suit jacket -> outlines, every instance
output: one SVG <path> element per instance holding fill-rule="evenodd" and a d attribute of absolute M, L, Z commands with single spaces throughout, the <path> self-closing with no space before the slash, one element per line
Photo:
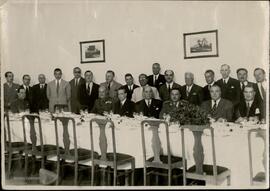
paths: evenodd
<path fill-rule="evenodd" d="M 233 104 L 235 106 L 239 103 L 240 99 L 240 94 L 241 90 L 240 89 L 240 85 L 239 81 L 233 78 L 229 77 L 227 84 L 223 84 L 223 79 L 221 79 L 216 82 L 219 87 L 220 85 L 221 89 L 221 97 L 225 99 L 230 100 Z"/>
<path fill-rule="evenodd" d="M 134 83 L 133 88 L 132 90 L 129 90 L 128 85 L 125 85 L 121 87 L 124 88 L 126 90 L 127 94 L 127 99 L 131 100 L 133 92 L 135 91 L 133 90 L 140 86 L 137 85 L 135 84 Z"/>
<path fill-rule="evenodd" d="M 132 99 L 131 100 L 135 103 L 144 99 L 143 96 L 143 87 L 136 87 L 138 88 L 134 89 L 132 96 Z M 160 100 L 160 98 L 157 88 L 153 87 L 151 87 L 153 91 L 153 98 Z"/>
<path fill-rule="evenodd" d="M 147 106 L 145 102 L 145 99 L 142 100 L 136 103 L 136 112 L 138 113 L 142 112 L 144 116 L 157 118 L 157 119 L 159 118 L 159 114 L 162 108 L 162 103 L 161 101 L 156 99 L 152 99 L 150 107 Z"/>
<path fill-rule="evenodd" d="M 203 95 L 204 101 L 209 100 L 211 100 L 210 90 L 209 89 L 209 85 L 208 84 L 204 86 L 203 89 Z M 215 81 L 213 85 L 216 85 L 216 83 Z"/>
<path fill-rule="evenodd" d="M 265 120 L 265 113 L 264 111 L 262 102 L 261 102 L 258 100 L 254 99 L 254 100 L 251 106 L 250 107 L 249 111 L 247 111 L 247 105 L 245 100 L 240 101 L 240 102 L 237 107 L 236 112 L 236 114 L 237 118 L 242 117 L 251 117 L 258 116 L 260 120 L 264 118 Z"/>
<path fill-rule="evenodd" d="M 11 106 L 10 107 L 11 112 L 16 113 L 24 112 L 28 109 L 30 109 L 30 105 L 27 99 L 26 101 L 25 99 L 23 100 L 17 99 L 16 101 L 12 102 Z"/>
<path fill-rule="evenodd" d="M 103 115 L 105 111 L 106 112 L 111 112 L 113 109 L 114 100 L 112 98 L 108 97 L 109 98 L 101 99 L 100 98 L 96 99 L 96 100 L 93 107 L 91 111 L 91 113 L 100 114 L 98 115 Z"/>
<path fill-rule="evenodd" d="M 71 112 L 78 114 L 80 113 L 81 105 L 78 98 L 78 90 L 80 85 L 85 83 L 85 82 L 84 78 L 80 78 L 79 82 L 77 86 L 75 86 L 75 78 L 74 78 L 68 83 L 70 83 L 71 91 L 71 97 L 70 102 L 71 108 Z"/>
<path fill-rule="evenodd" d="M 218 104 L 216 111 L 213 114 L 212 109 L 212 100 L 208 100 L 203 102 L 201 105 L 202 110 L 203 110 L 213 118 L 216 120 L 220 118 L 227 119 L 227 121 L 232 121 L 233 119 L 233 105 L 231 101 L 221 98 Z"/>
<path fill-rule="evenodd" d="M 199 86 L 195 84 L 194 83 L 190 91 L 188 96 L 187 97 L 186 90 L 186 85 L 182 86 L 181 91 L 181 98 L 187 101 L 192 104 L 197 105 L 201 105 L 201 104 L 203 101 L 203 92 L 202 87 Z"/>
<path fill-rule="evenodd" d="M 255 100 L 256 100 L 262 104 L 263 108 L 263 113 L 266 114 L 266 91 L 265 94 L 262 96 L 260 93 L 259 88 L 257 83 L 255 84 L 254 85 L 256 94 L 255 95 Z"/>
<path fill-rule="evenodd" d="M 41 89 L 40 86 L 40 84 L 37 84 L 32 87 L 33 97 L 33 103 L 35 103 L 33 107 L 34 111 L 35 112 L 39 112 L 39 110 L 45 110 L 49 108 L 49 101 L 46 94 L 47 84 L 44 84 L 44 88 Z"/>
<path fill-rule="evenodd" d="M 113 110 L 114 114 L 119 114 L 121 116 L 133 117 L 133 113 L 135 110 L 135 103 L 127 99 L 126 100 L 123 106 L 121 106 L 121 102 L 119 100 L 114 103 Z"/>
<path fill-rule="evenodd" d="M 114 98 L 112 99 L 117 100 L 118 98 L 117 91 L 122 85 L 119 83 L 113 80 L 109 90 L 109 97 Z M 106 86 L 104 87 L 108 88 L 108 86 L 107 82 L 104 82 L 99 85 L 101 86 Z"/>
<path fill-rule="evenodd" d="M 7 83 L 4 83 L 4 106 L 5 110 L 9 110 L 12 103 L 16 101 L 17 99 L 17 93 L 20 86 L 19 84 L 13 83 L 11 87 L 9 87 Z"/>
<path fill-rule="evenodd" d="M 151 86 L 156 87 L 159 91 L 159 89 L 161 86 L 162 85 L 166 82 L 164 75 L 160 74 L 159 74 L 158 78 L 155 83 L 154 85 L 154 81 L 153 76 L 155 75 L 150 75 L 146 78 L 148 78 L 148 84 Z"/>
<path fill-rule="evenodd" d="M 167 86 L 166 82 L 165 84 L 161 85 L 159 89 L 159 93 L 161 100 L 166 101 L 170 99 L 170 93 L 167 87 Z M 172 88 L 176 88 L 180 90 L 181 88 L 182 87 L 178 84 L 174 82 L 173 83 L 171 90 Z"/>
<path fill-rule="evenodd" d="M 69 82 L 65 81 L 66 80 L 61 79 L 61 82 L 59 86 L 59 95 L 57 95 L 57 89 L 56 80 L 54 80 L 48 83 L 47 88 L 47 96 L 49 100 L 49 110 L 50 112 L 54 112 L 54 105 L 59 104 L 68 105 L 68 109 L 70 112 L 70 106 L 71 90 Z"/>
<path fill-rule="evenodd" d="M 24 100 L 29 104 L 30 113 L 31 112 L 35 111 L 34 110 L 34 104 L 36 103 L 33 103 L 33 91 L 31 86 L 29 86 L 29 91 L 30 92 L 26 93 L 26 96 Z M 24 89 L 24 86 L 22 85 L 21 84 L 18 90 L 20 89 Z"/>
<path fill-rule="evenodd" d="M 185 100 L 181 100 L 177 102 L 179 103 L 177 105 L 173 105 L 175 104 L 170 100 L 163 102 L 162 108 L 160 113 L 159 116 L 160 119 L 163 119 L 163 115 L 165 114 L 169 114 L 173 109 L 180 107 L 181 104 L 187 104 L 189 103 Z"/>
<path fill-rule="evenodd" d="M 88 92 L 87 93 L 86 83 L 84 83 L 80 85 L 78 89 L 78 99 L 82 109 L 87 109 L 90 113 L 94 105 L 96 99 L 98 99 L 98 93 L 99 85 L 95 83 L 93 83 L 91 91 L 91 92 L 90 96 Z"/>

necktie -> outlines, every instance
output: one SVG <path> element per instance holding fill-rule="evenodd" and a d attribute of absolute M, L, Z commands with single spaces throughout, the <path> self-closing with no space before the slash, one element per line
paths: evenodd
<path fill-rule="evenodd" d="M 57 80 L 57 88 L 56 86 L 57 97 L 59 94 L 59 80 Z"/>
<path fill-rule="evenodd" d="M 90 84 L 89 82 L 87 89 L 88 87 L 88 93 L 90 96 L 91 93 Z"/>
<path fill-rule="evenodd" d="M 212 114 L 214 114 L 216 112 L 217 106 L 216 100 L 215 99 L 214 104 L 212 108 Z"/>
<path fill-rule="evenodd" d="M 147 100 L 147 105 L 149 109 L 150 106 L 150 100 Z"/>
<path fill-rule="evenodd" d="M 189 87 L 188 85 L 187 88 L 186 92 L 187 98 L 189 95 L 189 90 L 190 92 Z"/>
<path fill-rule="evenodd" d="M 244 91 L 245 86 L 243 82 L 241 82 L 242 87 L 241 88 L 242 91 Z"/>
<path fill-rule="evenodd" d="M 132 89 L 130 85 L 129 87 L 129 91 L 132 91 Z"/>
<path fill-rule="evenodd" d="M 110 82 L 108 85 L 108 90 L 110 90 Z"/>
<path fill-rule="evenodd" d="M 223 83 L 225 86 L 226 84 L 226 82 L 224 78 Z"/>
<path fill-rule="evenodd" d="M 246 117 L 249 117 L 250 106 L 249 102 L 247 102 L 247 106 Z"/>
<path fill-rule="evenodd" d="M 75 79 L 75 87 L 77 87 L 78 83 L 78 79 Z"/>
<path fill-rule="evenodd" d="M 156 85 L 157 76 L 155 74 L 154 77 L 154 85 Z"/>
<path fill-rule="evenodd" d="M 208 85 L 208 89 L 210 92 L 211 86 L 211 85 Z"/>
<path fill-rule="evenodd" d="M 171 87 L 169 83 L 168 87 L 168 91 L 170 95 L 171 89 Z"/>
<path fill-rule="evenodd" d="M 26 87 L 26 99 L 28 99 L 29 93 L 29 87 Z"/>

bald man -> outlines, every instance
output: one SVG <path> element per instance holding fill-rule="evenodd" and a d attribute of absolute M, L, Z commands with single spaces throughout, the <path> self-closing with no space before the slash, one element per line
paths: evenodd
<path fill-rule="evenodd" d="M 32 89 L 33 91 L 33 108 L 34 112 L 38 112 L 43 110 L 47 110 L 49 107 L 49 101 L 46 94 L 47 85 L 46 82 L 46 78 L 44 74 L 40 74 L 39 73 L 38 78 L 39 83 L 34 85 Z"/>
<path fill-rule="evenodd" d="M 185 83 L 186 83 L 183 87 L 182 85 L 181 91 L 182 99 L 183 99 L 187 101 L 192 104 L 196 105 L 200 105 L 202 103 L 203 99 L 203 91 L 202 87 L 195 84 L 194 83 L 194 74 L 190 72 L 186 72 L 185 75 Z"/>
<path fill-rule="evenodd" d="M 231 77 L 230 78 L 231 69 L 230 71 L 230 66 L 226 64 L 222 64 L 224 65 L 221 65 L 220 72 L 222 76 L 222 78 L 217 81 L 216 84 L 221 87 L 221 97 L 225 99 L 229 100 L 233 103 L 234 107 L 239 103 L 240 99 L 240 94 L 241 92 L 240 85 L 239 81 Z"/>

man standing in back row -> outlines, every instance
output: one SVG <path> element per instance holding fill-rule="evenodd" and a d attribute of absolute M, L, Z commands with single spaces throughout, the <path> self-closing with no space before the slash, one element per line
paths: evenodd
<path fill-rule="evenodd" d="M 166 82 L 165 79 L 164 75 L 160 74 L 160 69 L 161 71 L 160 65 L 159 63 L 155 63 L 152 65 L 152 69 L 153 75 L 150 75 L 146 78 L 148 79 L 148 83 L 149 85 L 157 88 L 158 91 L 160 87 Z"/>
<path fill-rule="evenodd" d="M 38 79 L 39 83 L 35 85 L 32 87 L 33 91 L 33 106 L 34 112 L 38 112 L 42 110 L 47 110 L 49 107 L 49 101 L 46 94 L 47 85 L 46 82 L 46 78 L 44 74 L 39 74 Z"/>

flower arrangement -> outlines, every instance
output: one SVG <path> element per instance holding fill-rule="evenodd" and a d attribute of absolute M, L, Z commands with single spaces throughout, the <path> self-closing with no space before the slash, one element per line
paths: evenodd
<path fill-rule="evenodd" d="M 179 105 L 178 107 L 174 107 L 169 113 L 170 118 L 170 122 L 176 122 L 180 124 L 181 125 L 205 125 L 210 123 L 207 113 L 200 108 L 199 106 L 192 104 L 191 104 L 186 101 L 180 101 Z"/>

